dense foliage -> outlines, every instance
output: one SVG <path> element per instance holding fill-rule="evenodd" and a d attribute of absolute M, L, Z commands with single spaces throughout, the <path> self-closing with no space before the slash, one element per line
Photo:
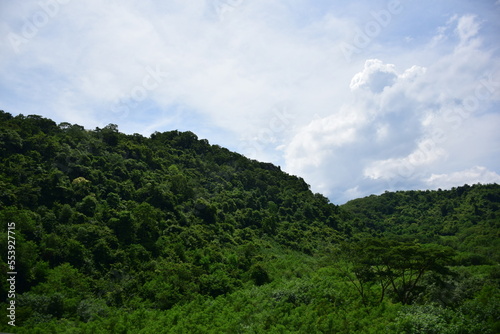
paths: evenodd
<path fill-rule="evenodd" d="M 179 333 L 323 333 L 338 332 L 381 333 L 494 333 L 499 331 L 499 225 L 500 187 L 496 185 L 463 186 L 449 191 L 406 192 L 389 193 L 352 201 L 340 207 L 332 204 L 322 195 L 312 193 L 303 179 L 286 174 L 274 165 L 254 161 L 198 138 L 194 133 L 174 131 L 153 134 L 148 138 L 138 134 L 125 135 L 113 124 L 91 131 L 69 123 L 58 124 L 39 116 L 16 116 L 0 111 L 0 220 L 3 226 L 0 236 L 0 249 L 7 250 L 7 226 L 14 221 L 16 235 L 16 328 L 7 324 L 6 309 L 8 305 L 7 252 L 0 259 L 2 315 L 1 330 L 9 332 L 142 333 L 158 332 Z"/>
<path fill-rule="evenodd" d="M 447 191 L 402 191 L 393 193 L 387 192 L 379 196 L 372 196 L 347 202 L 343 207 L 352 213 L 349 220 L 351 227 L 359 234 L 378 236 L 393 237 L 397 236 L 401 239 L 416 240 L 422 243 L 434 243 L 449 246 L 461 252 L 457 264 L 464 265 L 483 265 L 498 264 L 500 260 L 500 197 L 499 186 L 495 184 L 490 185 L 460 186 Z"/>

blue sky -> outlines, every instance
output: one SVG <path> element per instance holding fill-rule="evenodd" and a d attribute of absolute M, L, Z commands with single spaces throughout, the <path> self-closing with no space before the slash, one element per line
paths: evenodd
<path fill-rule="evenodd" d="M 4 0 L 0 2 L 0 108 L 13 114 L 37 114 L 62 122 L 78 123 L 90 129 L 115 123 L 122 132 L 149 135 L 154 131 L 191 130 L 200 137 L 255 159 L 274 163 L 289 173 L 301 176 L 311 185 L 313 191 L 322 193 L 338 204 L 353 198 L 391 190 L 448 188 L 465 184 L 500 182 L 500 0 L 468 1 L 464 0 L 418 1 L 193 0 L 147 1 Z"/>

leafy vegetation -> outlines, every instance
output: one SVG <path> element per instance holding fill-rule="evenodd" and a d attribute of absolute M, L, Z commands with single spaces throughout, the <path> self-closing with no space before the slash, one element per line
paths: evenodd
<path fill-rule="evenodd" d="M 1 321 L 0 331 L 23 333 L 69 332 L 74 333 L 382 333 L 500 333 L 499 255 L 500 185 L 468 185 L 447 191 L 406 191 L 367 197 L 337 207 L 320 194 L 313 194 L 303 179 L 284 173 L 275 165 L 254 161 L 198 138 L 193 133 L 175 131 L 153 134 L 148 138 L 138 134 L 125 135 L 113 124 L 90 131 L 69 123 L 58 124 L 39 116 L 13 116 L 2 111 L 0 117 L 0 218 L 3 228 L 0 234 L 0 248 L 7 250 L 7 224 L 14 221 L 16 236 L 16 328 Z M 9 286 L 5 276 L 9 269 L 5 250 L 0 259 L 2 318 L 6 319 Z"/>

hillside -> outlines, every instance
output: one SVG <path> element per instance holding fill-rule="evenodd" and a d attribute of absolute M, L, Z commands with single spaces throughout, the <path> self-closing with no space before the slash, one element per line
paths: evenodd
<path fill-rule="evenodd" d="M 122 134 L 114 124 L 92 130 L 68 123 L 59 124 L 39 116 L 16 116 L 0 111 L 0 218 L 3 228 L 0 235 L 2 284 L 1 295 L 3 315 L 0 331 L 14 332 L 5 313 L 12 299 L 7 273 L 15 270 L 15 332 L 138 333 L 162 332 L 181 333 L 318 333 L 339 332 L 377 333 L 381 332 L 494 333 L 499 329 L 499 217 L 500 187 L 496 185 L 463 186 L 449 191 L 397 192 L 355 200 L 338 207 L 319 194 L 313 194 L 303 179 L 282 172 L 277 166 L 252 160 L 201 139 L 191 132 L 157 132 L 148 137 Z M 15 226 L 15 269 L 11 268 L 7 252 L 12 222 Z"/>
<path fill-rule="evenodd" d="M 353 200 L 342 206 L 351 213 L 349 224 L 357 233 L 372 234 L 388 236 L 397 236 L 408 239 L 415 239 L 422 243 L 436 243 L 450 246 L 461 252 L 460 264 L 466 265 L 475 264 L 500 264 L 500 195 L 499 186 L 495 184 L 485 185 L 461 186 L 445 191 L 401 191 L 393 193 L 387 192 L 379 196 L 374 196 Z"/>

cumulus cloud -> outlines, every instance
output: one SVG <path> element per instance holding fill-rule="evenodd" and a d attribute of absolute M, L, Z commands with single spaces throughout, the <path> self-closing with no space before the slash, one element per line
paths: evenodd
<path fill-rule="evenodd" d="M 495 173 L 476 168 L 466 169 L 463 173 L 435 174 L 436 170 L 448 170 L 483 163 L 498 166 L 494 153 L 500 142 L 497 128 L 500 123 L 499 115 L 491 105 L 497 103 L 500 84 L 491 76 L 498 63 L 491 67 L 492 60 L 488 53 L 481 50 L 481 45 L 475 42 L 480 27 L 473 15 L 454 18 L 456 32 L 460 38 L 455 47 L 433 64 L 426 67 L 413 65 L 402 71 L 398 71 L 396 65 L 386 63 L 378 59 L 367 60 L 360 72 L 355 74 L 350 83 L 352 100 L 330 115 L 313 121 L 298 132 L 286 150 L 287 168 L 312 180 L 313 189 L 325 192 L 342 203 L 356 194 L 408 188 L 426 188 L 434 185 L 465 181 L 472 183 L 496 180 Z M 443 69 L 446 62 L 452 65 Z"/>
<path fill-rule="evenodd" d="M 364 182 L 364 178 L 389 180 L 409 166 L 425 164 L 429 159 L 436 159 L 438 154 L 434 152 L 429 155 L 427 142 L 416 144 L 411 141 L 421 132 L 421 116 L 415 110 L 409 111 L 407 107 L 417 107 L 406 101 L 406 91 L 410 89 L 417 78 L 425 74 L 425 68 L 414 66 L 398 74 L 393 64 L 384 64 L 380 59 L 367 60 L 362 71 L 354 75 L 350 85 L 353 96 L 352 102 L 343 106 L 340 110 L 329 116 L 315 120 L 300 130 L 295 136 L 286 150 L 287 168 L 298 173 L 313 173 L 308 178 L 314 180 L 313 185 L 318 184 L 321 191 L 331 191 L 340 185 L 347 187 L 349 182 Z M 351 183 L 346 195 L 353 194 Z"/>
<path fill-rule="evenodd" d="M 458 185 L 469 184 L 469 185 L 479 183 L 486 184 L 495 183 L 500 184 L 500 175 L 495 172 L 489 170 L 485 167 L 481 166 L 475 166 L 469 169 L 457 172 L 446 174 L 431 174 L 431 176 L 425 180 L 429 187 L 433 189 L 439 189 L 437 188 L 448 189 L 454 187 Z"/>
<path fill-rule="evenodd" d="M 381 93 L 385 87 L 389 87 L 393 85 L 398 77 L 393 64 L 383 64 L 382 60 L 374 59 L 370 59 L 365 62 L 364 70 L 356 74 L 351 81 L 350 86 L 352 91 L 365 88 L 374 93 Z"/>
<path fill-rule="evenodd" d="M 364 170 L 364 176 L 371 179 L 380 179 L 389 180 L 396 177 L 412 177 L 417 169 L 423 166 L 427 166 L 447 156 L 446 150 L 438 147 L 432 139 L 425 139 L 419 142 L 415 150 L 405 157 L 399 158 L 390 158 L 388 159 L 375 161 L 367 165 L 367 166 Z"/>

